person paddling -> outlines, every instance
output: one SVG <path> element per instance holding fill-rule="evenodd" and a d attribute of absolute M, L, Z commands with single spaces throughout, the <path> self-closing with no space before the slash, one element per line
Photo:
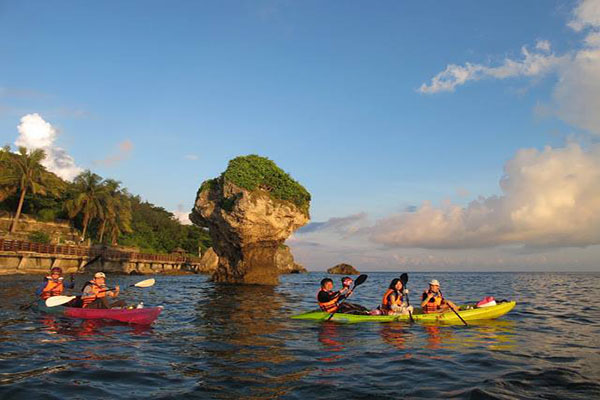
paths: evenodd
<path fill-rule="evenodd" d="M 421 306 L 424 313 L 434 313 L 447 311 L 449 309 L 458 310 L 457 306 L 450 301 L 445 299 L 442 294 L 440 290 L 440 284 L 438 280 L 434 279 L 429 282 L 429 289 L 424 291 L 422 297 L 422 301 Z"/>
<path fill-rule="evenodd" d="M 97 272 L 94 276 L 94 278 L 85 284 L 83 288 L 83 292 L 81 298 L 83 308 L 96 309 L 107 309 L 126 306 L 124 300 L 119 300 L 109 304 L 107 297 L 116 298 L 119 294 L 119 286 L 117 285 L 114 290 L 109 290 L 105 283 L 106 275 L 102 272 Z"/>
<path fill-rule="evenodd" d="M 36 296 L 38 296 L 41 300 L 45 300 L 52 296 L 57 296 L 62 295 L 65 287 L 70 289 L 74 288 L 73 276 L 71 274 L 71 278 L 69 282 L 65 282 L 62 276 L 62 269 L 59 267 L 53 267 L 50 271 L 50 275 L 45 277 L 42 283 L 36 291 Z"/>
<path fill-rule="evenodd" d="M 350 277 L 344 277 L 342 280 L 342 289 L 338 291 L 333 291 L 333 281 L 329 278 L 324 278 L 321 282 L 321 287 L 317 295 L 317 299 L 319 306 L 324 312 L 331 313 L 338 312 L 342 313 L 363 314 L 368 313 L 368 309 L 360 305 L 346 302 L 340 303 L 345 299 L 349 297 L 352 293 L 351 285 L 353 281 Z"/>
<path fill-rule="evenodd" d="M 401 280 L 397 278 L 392 280 L 387 291 L 384 294 L 380 308 L 383 314 L 390 315 L 406 315 L 413 312 L 413 306 L 408 306 L 404 299 L 404 295 L 408 294 L 408 290 L 404 288 Z"/>

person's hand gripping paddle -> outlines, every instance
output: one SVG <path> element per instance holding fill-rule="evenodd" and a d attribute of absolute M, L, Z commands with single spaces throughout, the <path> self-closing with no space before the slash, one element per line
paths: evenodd
<path fill-rule="evenodd" d="M 356 287 L 362 284 L 367 280 L 368 276 L 363 274 L 364 275 L 359 275 L 359 276 L 355 281 L 353 287 L 349 293 L 353 292 Z M 337 311 L 342 303 L 348 298 L 346 297 L 339 303 L 337 308 L 336 311 L 332 312 L 326 320 L 327 321 L 329 321 Z"/>

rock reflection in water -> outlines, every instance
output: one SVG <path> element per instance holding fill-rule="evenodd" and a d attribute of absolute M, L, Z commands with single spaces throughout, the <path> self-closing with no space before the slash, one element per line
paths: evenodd
<path fill-rule="evenodd" d="M 201 379 L 198 383 L 200 392 L 211 392 L 218 397 L 272 398 L 284 395 L 292 389 L 294 383 L 309 372 L 295 371 L 281 366 L 292 364 L 294 359 L 286 349 L 284 326 L 281 322 L 285 298 L 271 286 L 215 284 L 206 295 L 206 300 L 198 304 L 196 308 L 198 315 L 196 321 L 199 330 L 203 331 L 204 342 L 195 349 L 198 356 L 204 358 L 204 363 L 185 366 L 188 373 L 195 370 Z"/>

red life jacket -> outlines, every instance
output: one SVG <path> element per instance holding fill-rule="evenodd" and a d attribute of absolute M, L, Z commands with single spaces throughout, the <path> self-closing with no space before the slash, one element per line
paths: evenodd
<path fill-rule="evenodd" d="M 52 296 L 57 296 L 62 294 L 64 289 L 63 282 L 63 278 L 61 277 L 55 282 L 49 275 L 46 279 L 46 284 L 42 291 L 40 296 L 42 300 L 45 300 Z"/>
<path fill-rule="evenodd" d="M 327 302 L 322 302 L 318 301 L 319 307 L 324 311 L 330 313 L 337 311 L 338 307 L 338 302 L 340 298 L 340 296 L 336 296 L 331 300 Z M 322 289 L 318 292 L 317 297 L 317 301 L 318 299 L 318 294 L 322 292 L 331 293 L 333 292 L 329 291 L 325 291 Z"/>
<path fill-rule="evenodd" d="M 92 294 L 82 295 L 81 298 L 83 303 L 81 308 L 86 308 L 87 306 L 98 298 L 102 298 L 106 296 L 106 286 L 101 286 L 97 285 L 94 281 L 90 281 L 86 283 L 86 287 L 84 287 L 84 292 L 87 285 L 91 286 L 92 290 Z"/>
<path fill-rule="evenodd" d="M 441 305 L 444 303 L 444 299 L 439 292 L 437 296 L 432 298 L 426 303 L 424 307 L 422 307 L 423 313 L 432 313 L 437 312 L 442 309 Z M 427 298 L 427 296 L 428 292 L 426 290 L 423 295 L 423 299 Z"/>

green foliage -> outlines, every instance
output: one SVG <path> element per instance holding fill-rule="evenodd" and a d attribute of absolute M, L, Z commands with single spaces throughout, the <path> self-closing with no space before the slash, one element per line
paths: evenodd
<path fill-rule="evenodd" d="M 218 178 L 213 178 L 215 179 L 209 179 L 203 182 L 200 187 L 199 192 L 201 192 L 205 190 L 210 190 L 216 186 L 217 184 L 218 186 Z"/>
<path fill-rule="evenodd" d="M 228 167 L 222 175 L 223 179 L 245 189 L 252 191 L 258 189 L 268 192 L 273 198 L 285 201 L 290 201 L 300 208 L 304 213 L 308 214 L 311 197 L 309 192 L 302 186 L 281 169 L 270 159 L 256 155 L 249 155 L 234 158 L 229 162 Z M 214 185 L 213 181 L 207 185 Z M 210 181 L 204 181 L 203 186 L 208 182 Z"/>
<path fill-rule="evenodd" d="M 131 197 L 132 221 L 132 232 L 125 234 L 119 239 L 119 243 L 125 245 L 138 247 L 146 252 L 159 253 L 171 253 L 175 248 L 180 247 L 186 250 L 187 254 L 197 255 L 199 246 L 203 251 L 211 246 L 209 234 L 206 231 L 198 227 L 190 225 L 183 225 L 176 220 L 173 214 L 160 207 L 155 206 L 147 202 L 143 202 L 139 197 Z"/>
<path fill-rule="evenodd" d="M 204 229 L 190 225 L 183 225 L 175 219 L 172 213 L 129 194 L 118 182 L 111 179 L 104 179 L 88 170 L 78 176 L 73 183 L 66 182 L 42 168 L 41 173 L 47 186 L 36 186 L 36 194 L 31 190 L 27 191 L 22 204 L 22 212 L 40 221 L 51 222 L 57 219 L 71 219 L 74 226 L 79 229 L 88 231 L 91 238 L 97 242 L 135 246 L 146 252 L 157 253 L 169 253 L 178 247 L 185 249 L 188 254 L 197 255 L 199 247 L 204 251 L 211 246 L 210 236 Z M 14 213 L 19 203 L 20 192 L 14 182 L 14 170 L 10 163 L 22 155 L 12 153 L 8 147 L 0 148 L 0 210 Z M 42 232 L 33 232 L 30 240 L 42 243 L 49 243 L 50 238 Z"/>
<path fill-rule="evenodd" d="M 47 233 L 40 231 L 33 231 L 35 232 L 31 232 L 28 236 L 28 240 L 35 243 L 49 244 L 50 242 L 50 237 Z"/>

